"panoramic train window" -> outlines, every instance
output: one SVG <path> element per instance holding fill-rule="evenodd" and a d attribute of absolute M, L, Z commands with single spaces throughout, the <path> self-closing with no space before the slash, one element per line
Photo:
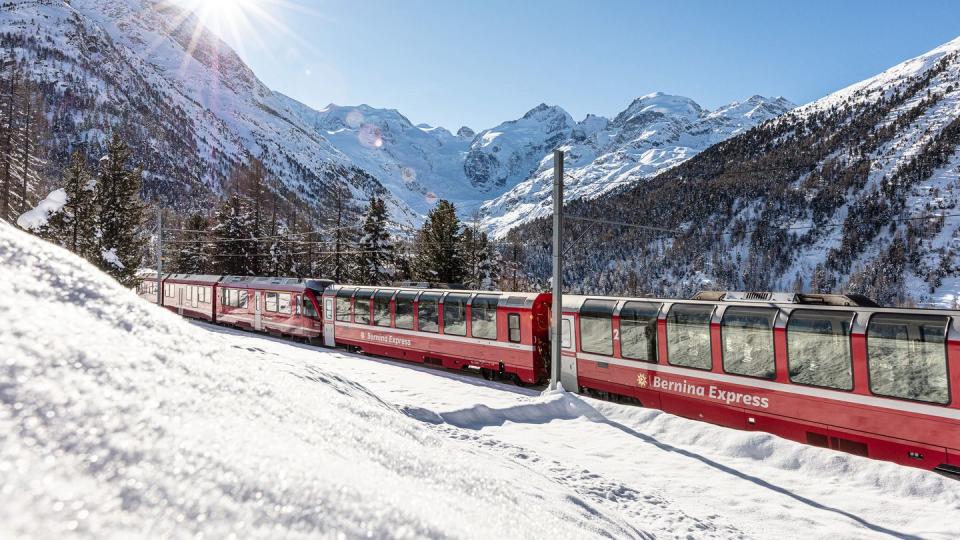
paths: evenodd
<path fill-rule="evenodd" d="M 417 293 L 413 292 L 401 292 L 397 294 L 395 301 L 395 327 L 403 329 L 413 329 L 414 324 L 414 315 L 413 302 L 416 297 Z"/>
<path fill-rule="evenodd" d="M 278 293 L 278 312 L 285 314 L 292 314 L 292 301 L 290 293 Z"/>
<path fill-rule="evenodd" d="M 380 290 L 375 293 L 373 302 L 374 302 L 373 322 L 377 326 L 389 327 L 391 324 L 390 301 L 395 291 L 389 290 Z"/>
<path fill-rule="evenodd" d="M 238 307 L 245 309 L 247 308 L 248 296 L 248 292 L 245 290 L 241 290 L 238 292 L 238 296 L 237 303 Z"/>
<path fill-rule="evenodd" d="M 853 390 L 852 364 L 849 335 L 853 316 L 851 312 L 835 311 L 794 310 L 787 324 L 788 368 L 791 381 L 800 384 L 845 390 Z"/>
<path fill-rule="evenodd" d="M 466 336 L 466 306 L 470 296 L 469 294 L 448 294 L 444 299 L 443 304 L 444 334 L 462 336 Z"/>
<path fill-rule="evenodd" d="M 352 309 L 351 302 L 351 297 L 356 289 L 339 289 L 336 294 L 336 321 L 350 322 Z"/>
<path fill-rule="evenodd" d="M 278 312 L 278 293 L 272 292 L 267 292 L 265 295 L 265 310 L 269 312 Z"/>
<path fill-rule="evenodd" d="M 521 343 L 521 336 L 520 315 L 515 313 L 508 315 L 508 339 L 510 342 L 517 343 Z"/>
<path fill-rule="evenodd" d="M 579 311 L 581 350 L 585 352 L 606 355 L 613 355 L 613 342 L 612 319 L 613 313 L 616 306 L 616 301 L 608 300 L 586 300 Z"/>
<path fill-rule="evenodd" d="M 471 315 L 472 337 L 493 340 L 497 340 L 497 306 L 499 302 L 499 296 L 478 296 L 474 298 L 471 304 Z"/>
<path fill-rule="evenodd" d="M 771 308 L 740 306 L 732 306 L 727 308 L 723 316 L 721 330 L 723 349 L 723 363 L 724 371 L 734 374 L 771 379 L 775 377 L 776 372 L 774 352 L 774 324 L 779 310 Z"/>
<path fill-rule="evenodd" d="M 874 394 L 940 404 L 949 404 L 948 375 L 945 340 L 948 321 L 947 316 L 922 315 L 876 314 L 870 320 L 867 332 L 867 346 L 870 387 Z"/>
<path fill-rule="evenodd" d="M 371 324 L 371 300 L 374 291 L 370 290 L 359 290 L 356 294 L 354 302 L 355 322 L 358 324 Z"/>
<path fill-rule="evenodd" d="M 626 302 L 620 313 L 620 332 L 621 354 L 624 358 L 653 362 L 657 361 L 657 321 L 660 305 L 646 302 Z"/>
<path fill-rule="evenodd" d="M 435 333 L 439 332 L 439 311 L 438 309 L 440 296 L 436 294 L 422 294 L 418 301 L 418 312 L 417 314 L 419 331 Z"/>
<path fill-rule="evenodd" d="M 670 310 L 667 319 L 667 334 L 668 360 L 670 364 L 674 365 L 708 370 L 712 368 L 710 326 L 714 306 L 710 305 L 682 304 L 675 304 Z"/>

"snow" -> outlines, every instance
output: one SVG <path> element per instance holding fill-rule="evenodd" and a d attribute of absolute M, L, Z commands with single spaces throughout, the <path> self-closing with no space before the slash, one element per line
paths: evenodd
<path fill-rule="evenodd" d="M 960 485 L 935 474 L 788 442 L 766 434 L 728 430 L 650 410 L 601 402 L 562 392 L 544 394 L 456 373 L 347 354 L 184 320 L 139 299 L 79 258 L 0 223 L 0 435 L 0 537 L 345 537 L 648 538 L 858 538 L 889 537 L 956 538 L 960 533 Z"/>
<path fill-rule="evenodd" d="M 65 190 L 61 188 L 53 191 L 43 200 L 38 203 L 36 207 L 22 214 L 17 220 L 17 225 L 26 230 L 37 230 L 46 224 L 51 215 L 60 210 L 67 203 L 67 196 Z"/>

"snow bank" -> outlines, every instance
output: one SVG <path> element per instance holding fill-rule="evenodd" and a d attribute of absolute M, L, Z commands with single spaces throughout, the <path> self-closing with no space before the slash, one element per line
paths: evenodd
<path fill-rule="evenodd" d="M 647 534 L 618 517 L 607 517 L 564 485 L 530 472 L 524 465 L 440 434 L 358 383 L 329 370 L 282 356 L 197 327 L 142 301 L 79 258 L 0 223 L 0 409 L 0 537 L 130 537 L 313 537 L 317 536 L 558 538 L 591 535 L 638 538 Z M 310 356 L 337 356 L 310 350 Z"/>
<path fill-rule="evenodd" d="M 64 189 L 61 188 L 53 191 L 33 209 L 26 212 L 17 219 L 17 225 L 26 230 L 36 230 L 45 225 L 52 214 L 60 210 L 67 203 L 67 197 Z"/>

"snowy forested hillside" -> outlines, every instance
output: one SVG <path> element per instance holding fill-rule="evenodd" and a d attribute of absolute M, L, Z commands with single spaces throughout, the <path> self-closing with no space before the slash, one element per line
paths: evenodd
<path fill-rule="evenodd" d="M 3 359 L 0 414 L 0 538 L 116 538 L 139 537 L 268 538 L 363 537 L 420 538 L 848 538 L 891 537 L 956 538 L 960 533 L 960 484 L 936 474 L 782 440 L 769 434 L 729 430 L 647 409 L 602 402 L 565 393 L 548 395 L 467 376 L 322 349 L 259 335 L 192 323 L 145 302 L 76 256 L 0 222 L 0 355 Z"/>
<path fill-rule="evenodd" d="M 0 14 L 0 50 L 6 59 L 17 58 L 16 67 L 0 70 L 0 83 L 15 78 L 34 81 L 46 97 L 50 125 L 51 165 L 46 175 L 54 181 L 73 150 L 86 144 L 90 156 L 101 152 L 111 131 L 121 128 L 145 171 L 145 194 L 184 212 L 205 205 L 210 197 L 220 197 L 235 168 L 255 156 L 266 165 L 272 188 L 293 205 L 321 208 L 337 185 L 345 185 L 361 202 L 372 195 L 387 196 L 393 219 L 401 225 L 417 224 L 439 198 L 454 201 L 465 218 L 482 210 L 485 225 L 499 235 L 522 221 L 545 214 L 549 201 L 548 164 L 541 161 L 560 145 L 572 154 L 568 168 L 576 179 L 575 196 L 593 197 L 683 161 L 712 144 L 792 108 L 786 100 L 755 97 L 709 112 L 687 98 L 657 94 L 640 98 L 612 120 L 590 115 L 578 123 L 560 107 L 540 104 L 520 118 L 477 133 L 466 127 L 454 134 L 441 127 L 415 125 L 396 110 L 332 105 L 317 111 L 266 87 L 230 48 L 172 2 L 154 0 L 24 0 L 5 4 Z M 30 188 L 34 204 L 55 185 Z"/>
<path fill-rule="evenodd" d="M 592 226 L 571 253 L 566 275 L 573 288 L 587 291 L 685 296 L 702 288 L 766 290 L 847 291 L 866 294 L 885 304 L 932 304 L 951 307 L 960 303 L 960 209 L 960 42 L 959 38 L 921 56 L 712 147 L 688 161 L 638 186 L 622 189 L 591 202 L 573 204 L 568 213 L 676 229 L 675 235 L 625 226 Z M 549 221 L 542 220 L 517 233 L 530 247 L 530 271 L 544 275 L 549 270 Z M 569 222 L 566 235 L 572 239 L 584 234 L 587 223 Z"/>

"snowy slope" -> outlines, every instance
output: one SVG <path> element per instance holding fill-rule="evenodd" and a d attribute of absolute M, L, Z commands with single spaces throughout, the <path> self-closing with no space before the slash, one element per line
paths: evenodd
<path fill-rule="evenodd" d="M 565 151 L 566 185 L 565 199 L 593 199 L 619 187 L 630 185 L 689 159 L 706 148 L 780 115 L 793 108 L 793 104 L 782 98 L 770 99 L 754 96 L 743 102 L 735 102 L 711 112 L 703 109 L 694 101 L 685 97 L 654 93 L 637 99 L 611 121 L 591 115 L 569 130 L 566 137 L 556 146 Z M 552 213 L 553 156 L 540 153 L 542 158 L 533 171 L 513 188 L 483 206 L 487 226 L 499 237 L 515 226 Z"/>
<path fill-rule="evenodd" d="M 930 473 L 788 442 L 769 435 L 727 430 L 645 409 L 610 404 L 561 393 L 548 396 L 471 377 L 340 353 L 211 326 L 192 324 L 139 299 L 75 256 L 0 223 L 0 353 L 3 359 L 0 401 L 0 537 L 250 537 L 667 538 L 853 538 L 896 537 L 953 538 L 960 534 L 960 484 Z"/>
<path fill-rule="evenodd" d="M 570 488 L 530 472 L 526 465 L 489 452 L 481 445 L 444 436 L 355 381 L 307 360 L 322 356 L 315 352 L 291 356 L 203 330 L 142 301 L 78 258 L 0 223 L 0 350 L 3 360 L 0 394 L 0 537 L 213 537 L 435 537 L 566 537 L 588 535 L 639 537 L 646 533 L 617 515 L 607 516 L 593 502 L 580 500 Z M 29 317 L 21 309 L 32 305 Z"/>

